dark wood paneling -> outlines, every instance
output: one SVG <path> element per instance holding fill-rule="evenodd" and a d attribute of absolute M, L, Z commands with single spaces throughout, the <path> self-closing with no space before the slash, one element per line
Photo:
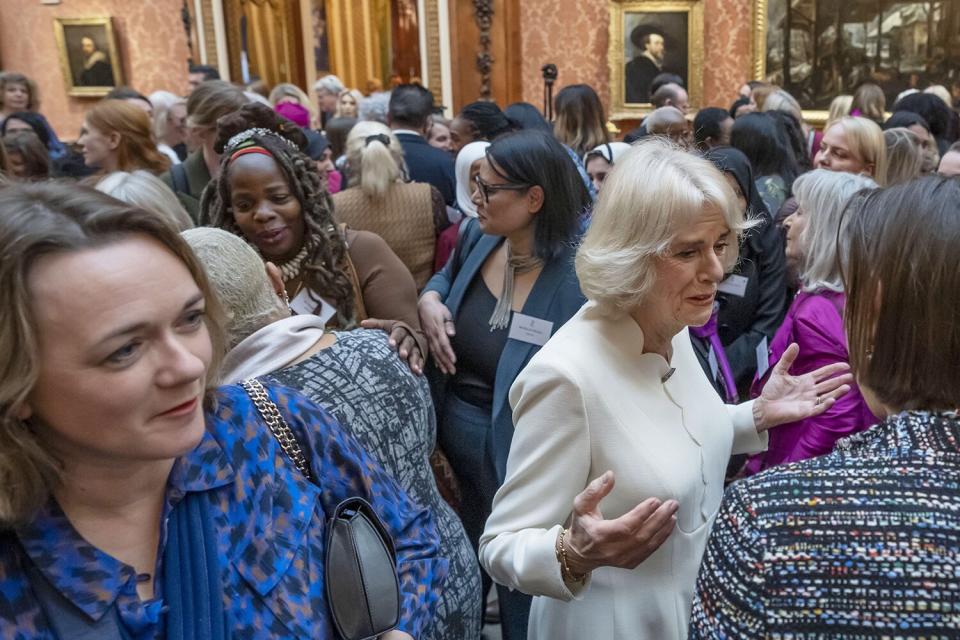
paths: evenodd
<path fill-rule="evenodd" d="M 522 99 L 520 19 L 520 0 L 488 0 L 493 8 L 493 18 L 490 33 L 489 53 L 492 57 L 490 84 L 491 93 L 490 98 L 502 106 Z M 487 0 L 450 0 L 451 64 L 453 86 L 454 110 L 460 110 L 464 105 L 481 98 L 482 75 L 478 67 L 478 57 L 482 51 L 480 30 L 475 19 L 476 5 Z"/>

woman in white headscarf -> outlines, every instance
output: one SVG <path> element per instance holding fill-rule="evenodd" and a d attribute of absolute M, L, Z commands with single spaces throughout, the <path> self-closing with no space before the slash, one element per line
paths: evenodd
<path fill-rule="evenodd" d="M 472 201 L 472 196 L 475 175 L 479 172 L 480 165 L 485 156 L 486 149 L 491 145 L 486 141 L 476 141 L 466 145 L 461 149 L 456 158 L 455 168 L 457 205 L 461 212 L 468 217 L 477 217 L 477 207 Z"/>

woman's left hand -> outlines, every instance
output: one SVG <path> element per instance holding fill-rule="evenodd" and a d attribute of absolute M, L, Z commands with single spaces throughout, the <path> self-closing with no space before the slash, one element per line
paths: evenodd
<path fill-rule="evenodd" d="M 757 431 L 761 432 L 778 425 L 821 414 L 830 408 L 839 398 L 850 390 L 853 376 L 849 371 L 849 363 L 836 363 L 824 366 L 812 372 L 798 376 L 790 375 L 789 370 L 799 352 L 799 346 L 794 342 L 786 350 L 780 360 L 775 366 L 759 398 L 754 401 L 753 412 Z"/>
<path fill-rule="evenodd" d="M 424 357 L 414 336 L 405 325 L 397 321 L 375 319 L 371 318 L 361 321 L 362 328 L 381 330 L 389 334 L 389 346 L 397 352 L 401 360 L 405 361 L 413 373 L 421 376 L 423 369 Z"/>

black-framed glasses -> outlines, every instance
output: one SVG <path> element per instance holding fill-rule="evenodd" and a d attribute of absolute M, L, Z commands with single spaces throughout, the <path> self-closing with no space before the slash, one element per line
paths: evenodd
<path fill-rule="evenodd" d="M 510 183 L 496 184 L 488 184 L 477 174 L 474 179 L 476 186 L 479 191 L 484 202 L 488 204 L 490 193 L 498 191 L 518 191 L 530 189 L 530 185 Z"/>

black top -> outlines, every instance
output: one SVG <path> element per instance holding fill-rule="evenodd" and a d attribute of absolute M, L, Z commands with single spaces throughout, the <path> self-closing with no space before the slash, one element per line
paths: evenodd
<path fill-rule="evenodd" d="M 456 373 L 450 381 L 450 390 L 460 399 L 473 405 L 492 411 L 493 396 L 497 367 L 508 336 L 508 329 L 491 330 L 489 320 L 498 301 L 487 286 L 482 276 L 478 274 L 469 285 L 457 315 L 455 323 L 456 334 L 451 338 L 451 345 L 456 356 Z"/>

